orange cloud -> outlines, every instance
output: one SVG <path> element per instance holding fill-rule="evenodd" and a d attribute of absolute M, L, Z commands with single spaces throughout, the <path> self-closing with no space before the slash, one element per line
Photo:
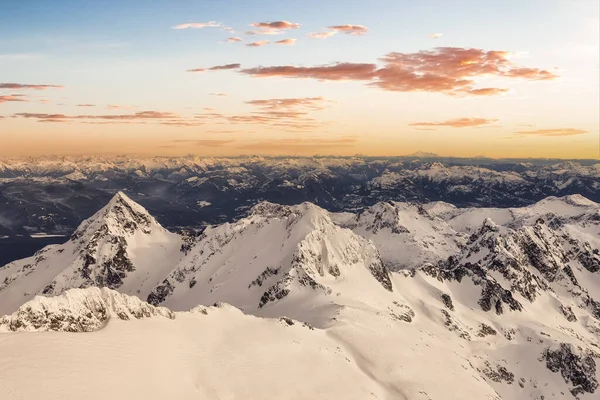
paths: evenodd
<path fill-rule="evenodd" d="M 27 89 L 40 90 L 44 90 L 52 88 L 63 88 L 63 86 L 61 85 L 42 85 L 28 84 L 6 83 L 0 83 L 0 89 Z"/>
<path fill-rule="evenodd" d="M 80 115 L 70 116 L 62 114 L 27 113 L 19 113 L 12 115 L 16 117 L 38 119 L 38 122 L 65 122 L 69 120 L 97 120 L 120 121 L 146 120 L 165 119 L 176 119 L 180 116 L 169 112 L 147 111 L 142 111 L 131 114 L 109 115 Z"/>
<path fill-rule="evenodd" d="M 11 102 L 27 102 L 28 100 L 24 99 L 25 95 L 21 94 L 13 94 L 11 95 L 0 95 L 0 103 Z"/>
<path fill-rule="evenodd" d="M 241 38 L 237 37 L 229 37 L 227 40 L 227 42 L 241 42 L 242 40 Z"/>
<path fill-rule="evenodd" d="M 346 34 L 355 35 L 362 35 L 367 33 L 368 31 L 369 30 L 365 27 L 361 25 L 357 25 L 345 24 L 347 25 L 343 25 L 329 26 L 328 28 L 334 31 L 341 32 Z"/>
<path fill-rule="evenodd" d="M 475 78 L 491 76 L 516 79 L 539 80 L 549 80 L 558 77 L 549 71 L 536 68 L 521 68 L 508 60 L 509 53 L 505 51 L 487 51 L 471 48 L 440 47 L 430 51 L 422 51 L 415 53 L 389 53 L 379 60 L 383 65 L 356 63 L 339 63 L 331 65 L 311 67 L 279 66 L 244 69 L 241 73 L 257 77 L 274 77 L 307 78 L 325 81 L 353 80 L 362 81 L 386 91 L 409 92 L 415 91 L 438 92 L 450 95 L 493 95 L 505 92 L 508 89 L 491 87 L 481 88 L 475 87 Z"/>
<path fill-rule="evenodd" d="M 562 128 L 560 129 L 544 129 L 529 131 L 520 131 L 515 133 L 522 135 L 530 135 L 551 137 L 568 136 L 572 136 L 576 135 L 585 134 L 589 132 L 584 130 L 579 129 L 569 128 Z"/>
<path fill-rule="evenodd" d="M 219 23 L 215 21 L 208 21 L 210 22 L 196 23 L 186 23 L 177 25 L 172 28 L 173 29 L 179 30 L 184 29 L 200 29 L 208 27 L 219 27 L 223 26 Z"/>
<path fill-rule="evenodd" d="M 258 41 L 250 43 L 247 43 L 246 46 L 251 47 L 260 47 L 266 45 L 267 45 L 271 42 L 266 40 L 265 40 L 263 41 Z"/>
<path fill-rule="evenodd" d="M 238 63 L 234 63 L 232 64 L 220 65 L 214 66 L 208 69 L 211 71 L 223 70 L 238 69 L 242 66 Z"/>
<path fill-rule="evenodd" d="M 296 43 L 297 39 L 289 38 L 290 39 L 285 39 L 274 42 L 277 44 L 284 45 L 293 45 Z"/>
<path fill-rule="evenodd" d="M 137 106 L 119 105 L 107 105 L 106 108 L 109 109 L 115 110 L 122 109 L 129 110 L 133 110 L 137 108 Z"/>
<path fill-rule="evenodd" d="M 300 78 L 310 78 L 320 80 L 372 80 L 377 68 L 375 64 L 340 63 L 335 65 L 312 67 L 278 66 L 270 67 L 261 67 L 241 70 L 241 73 L 257 77 L 277 77 Z"/>
<path fill-rule="evenodd" d="M 485 125 L 492 123 L 497 121 L 497 119 L 473 118 L 461 118 L 457 119 L 454 119 L 441 122 L 418 122 L 409 124 L 409 126 L 424 127 L 428 127 L 437 126 L 457 128 L 474 127 Z"/>
<path fill-rule="evenodd" d="M 307 35 L 309 38 L 318 39 L 324 39 L 335 35 L 339 32 L 335 31 L 331 31 L 327 32 L 322 32 L 310 33 Z"/>
<path fill-rule="evenodd" d="M 195 118 L 205 120 L 212 119 L 220 120 L 230 124 L 255 124 L 262 125 L 274 128 L 284 128 L 292 130 L 312 130 L 324 126 L 324 123 L 309 116 L 310 112 L 322 110 L 325 108 L 325 104 L 330 102 L 320 97 L 313 97 L 309 98 L 292 98 L 270 99 L 250 100 L 245 103 L 258 109 L 247 114 L 231 115 L 227 115 L 216 112 L 212 109 L 204 110 L 209 112 L 196 115 Z"/>
<path fill-rule="evenodd" d="M 293 23 L 288 21 L 277 21 L 273 22 L 263 22 L 253 23 L 249 25 L 257 28 L 274 29 L 282 30 L 291 29 L 298 29 L 301 25 L 297 23 Z"/>
<path fill-rule="evenodd" d="M 242 64 L 237 63 L 233 64 L 219 65 L 208 68 L 202 68 L 190 69 L 186 71 L 188 72 L 197 72 L 214 71 L 225 70 L 238 69 L 242 66 L 240 65 Z"/>

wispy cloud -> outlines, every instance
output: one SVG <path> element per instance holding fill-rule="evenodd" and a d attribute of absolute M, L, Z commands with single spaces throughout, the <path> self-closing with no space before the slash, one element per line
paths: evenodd
<path fill-rule="evenodd" d="M 257 124 L 279 129 L 298 130 L 313 130 L 324 126 L 324 123 L 315 119 L 310 116 L 311 112 L 322 110 L 331 102 L 321 97 L 308 97 L 306 98 L 292 98 L 262 99 L 250 100 L 245 103 L 254 107 L 255 111 L 244 114 L 229 115 L 216 112 L 214 109 L 205 110 L 206 112 L 196 115 L 196 118 L 202 120 L 218 120 L 223 121 L 229 124 Z"/>
<path fill-rule="evenodd" d="M 35 113 L 17 113 L 12 116 L 31 119 L 36 119 L 40 122 L 65 122 L 73 120 L 95 120 L 118 121 L 152 120 L 165 119 L 178 119 L 179 115 L 169 112 L 147 111 L 143 111 L 130 114 L 104 115 L 73 115 L 57 114 Z"/>
<path fill-rule="evenodd" d="M 290 39 L 285 39 L 274 42 L 277 44 L 284 45 L 293 45 L 296 43 L 297 39 L 289 38 Z"/>
<path fill-rule="evenodd" d="M 340 32 L 351 35 L 362 35 L 366 34 L 369 30 L 365 26 L 359 25 L 345 24 L 347 25 L 341 25 L 329 26 L 328 28 L 334 31 Z"/>
<path fill-rule="evenodd" d="M 475 118 L 460 118 L 439 122 L 418 122 L 409 124 L 409 126 L 424 127 L 450 127 L 455 128 L 476 127 L 486 125 L 498 121 L 497 119 Z"/>
<path fill-rule="evenodd" d="M 242 66 L 238 63 L 231 63 L 233 64 L 219 65 L 207 68 L 200 68 L 190 69 L 186 71 L 188 72 L 197 72 L 214 71 L 227 70 L 238 69 Z"/>
<path fill-rule="evenodd" d="M 437 39 L 443 36 L 443 34 L 441 33 L 434 33 L 430 35 L 431 38 L 436 39 Z"/>
<path fill-rule="evenodd" d="M 21 94 L 14 94 L 10 95 L 0 95 L 0 105 L 1 103 L 12 102 L 26 102 L 29 100 L 26 100 L 25 95 Z"/>
<path fill-rule="evenodd" d="M 125 105 L 118 105 L 110 104 L 106 106 L 107 109 L 114 110 L 122 110 L 120 109 L 127 110 L 133 110 L 137 108 L 137 106 Z"/>
<path fill-rule="evenodd" d="M 339 32 L 335 31 L 327 31 L 325 32 L 315 32 L 307 34 L 307 35 L 309 38 L 318 39 L 323 39 L 331 37 L 337 34 Z"/>
<path fill-rule="evenodd" d="M 95 107 L 95 105 L 93 104 L 77 104 L 76 107 Z"/>
<path fill-rule="evenodd" d="M 229 37 L 226 41 L 231 43 L 240 42 L 242 41 L 242 39 L 238 37 Z"/>
<path fill-rule="evenodd" d="M 589 131 L 579 129 L 569 128 L 561 128 L 557 129 L 544 129 L 525 131 L 519 131 L 515 133 L 519 135 L 543 136 L 552 137 L 567 136 L 571 136 L 585 134 Z"/>
<path fill-rule="evenodd" d="M 250 26 L 266 29 L 277 29 L 281 30 L 294 29 L 298 29 L 301 25 L 298 23 L 288 22 L 290 21 L 283 21 L 265 22 L 261 22 L 251 23 Z"/>
<path fill-rule="evenodd" d="M 252 47 L 259 47 L 264 46 L 270 44 L 270 41 L 266 40 L 262 40 L 264 41 L 257 41 L 245 44 L 247 45 L 245 46 Z"/>
<path fill-rule="evenodd" d="M 37 84 L 29 84 L 9 83 L 0 83 L 0 89 L 25 89 L 40 90 L 44 90 L 54 88 L 63 88 L 63 86 L 61 85 L 51 85 L 43 84 L 45 85 Z"/>
<path fill-rule="evenodd" d="M 218 22 L 214 21 L 208 21 L 208 22 L 186 23 L 177 25 L 171 28 L 174 29 L 178 30 L 185 29 L 200 29 L 210 27 L 222 27 L 222 24 Z"/>
<path fill-rule="evenodd" d="M 503 78 L 522 79 L 533 81 L 550 80 L 558 77 L 547 70 L 536 68 L 520 67 L 511 62 L 507 57 L 509 53 L 504 51 L 485 51 L 481 49 L 467 48 L 440 47 L 433 50 L 413 53 L 391 52 L 380 59 L 381 65 L 373 63 L 338 63 L 329 65 L 310 67 L 300 67 L 288 65 L 242 69 L 241 73 L 256 77 L 282 77 L 331 81 L 353 80 L 367 82 L 369 86 L 374 86 L 386 91 L 407 92 L 419 91 L 444 93 L 450 95 L 462 95 L 485 96 L 508 92 L 505 88 L 486 87 L 482 88 L 475 87 L 476 78 L 491 76 Z"/>

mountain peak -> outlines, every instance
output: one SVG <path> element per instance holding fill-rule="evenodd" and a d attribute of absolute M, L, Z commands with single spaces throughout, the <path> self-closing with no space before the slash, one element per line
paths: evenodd
<path fill-rule="evenodd" d="M 132 200 L 122 192 L 117 192 L 107 205 L 81 224 L 72 236 L 72 239 L 77 239 L 86 235 L 87 232 L 93 235 L 100 230 L 119 236 L 131 235 L 138 231 L 148 234 L 152 232 L 153 228 L 163 230 L 156 220 L 151 216 L 145 208 Z"/>

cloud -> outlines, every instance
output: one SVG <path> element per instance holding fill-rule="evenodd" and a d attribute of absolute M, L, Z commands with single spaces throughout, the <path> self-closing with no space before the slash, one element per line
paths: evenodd
<path fill-rule="evenodd" d="M 339 63 L 334 65 L 311 67 L 279 66 L 269 67 L 261 67 L 241 70 L 242 73 L 256 77 L 277 77 L 300 78 L 310 78 L 320 80 L 373 80 L 377 67 L 375 64 Z"/>
<path fill-rule="evenodd" d="M 250 43 L 247 43 L 246 46 L 251 47 L 259 47 L 270 44 L 270 41 L 266 40 L 262 40 L 264 41 L 258 41 Z"/>
<path fill-rule="evenodd" d="M 232 63 L 234 64 L 219 65 L 208 68 L 202 68 L 190 69 L 186 71 L 188 72 L 198 72 L 213 71 L 226 70 L 239 69 L 242 65 L 238 63 Z"/>
<path fill-rule="evenodd" d="M 441 122 L 418 122 L 409 124 L 409 126 L 424 127 L 437 127 L 435 126 L 458 128 L 472 127 L 476 127 L 489 124 L 497 121 L 497 119 L 473 118 L 461 118 L 457 119 L 454 119 Z"/>
<path fill-rule="evenodd" d="M 201 139 L 199 140 L 174 140 L 171 142 L 176 143 L 189 143 L 205 147 L 222 147 L 227 145 L 236 141 L 236 140 L 231 139 L 227 140 L 209 139 Z"/>
<path fill-rule="evenodd" d="M 186 23 L 177 25 L 171 28 L 174 29 L 178 30 L 185 29 L 200 29 L 208 27 L 221 27 L 223 26 L 219 23 L 215 21 L 208 21 L 210 22 L 192 23 Z"/>
<path fill-rule="evenodd" d="M 107 109 L 116 110 L 122 109 L 127 110 L 133 110 L 137 108 L 137 106 L 119 105 L 110 105 L 110 104 L 106 106 Z"/>
<path fill-rule="evenodd" d="M 263 22 L 251 23 L 250 26 L 267 29 L 273 29 L 282 30 L 293 29 L 297 29 L 301 26 L 300 24 L 287 21 L 276 21 L 272 22 Z"/>
<path fill-rule="evenodd" d="M 521 135 L 544 136 L 548 137 L 571 136 L 585 134 L 589 132 L 584 130 L 579 129 L 569 128 L 562 128 L 558 129 L 544 129 L 528 131 L 519 131 L 515 133 Z"/>
<path fill-rule="evenodd" d="M 317 39 L 324 39 L 335 35 L 339 32 L 335 31 L 329 31 L 327 32 L 322 32 L 310 33 L 306 35 L 310 38 Z"/>
<path fill-rule="evenodd" d="M 209 68 L 210 71 L 224 70 L 239 69 L 241 66 L 241 64 L 237 63 L 231 63 L 233 64 L 220 65 L 214 66 Z"/>
<path fill-rule="evenodd" d="M 228 115 L 216 112 L 214 109 L 205 109 L 206 113 L 198 114 L 194 117 L 203 120 L 213 120 L 222 121 L 229 124 L 256 124 L 279 129 L 283 128 L 291 130 L 313 130 L 324 126 L 324 123 L 315 119 L 310 116 L 311 112 L 323 110 L 331 102 L 321 97 L 308 97 L 306 98 L 289 98 L 249 100 L 245 102 L 256 110 L 246 114 Z"/>
<path fill-rule="evenodd" d="M 27 102 L 29 101 L 24 98 L 26 96 L 22 94 L 14 94 L 10 95 L 0 95 L 0 105 L 1 103 L 10 102 Z"/>
<path fill-rule="evenodd" d="M 362 35 L 367 33 L 368 29 L 365 27 L 361 25 L 357 25 L 345 24 L 347 25 L 343 25 L 329 26 L 328 28 L 334 31 L 340 32 L 351 35 Z"/>
<path fill-rule="evenodd" d="M 391 52 L 379 59 L 380 64 L 370 63 L 338 63 L 329 65 L 310 67 L 299 67 L 288 65 L 244 69 L 239 72 L 254 77 L 280 77 L 312 79 L 324 81 L 340 81 L 345 80 L 364 81 L 369 85 L 386 91 L 407 92 L 419 91 L 444 93 L 450 95 L 458 95 L 487 96 L 507 92 L 507 89 L 490 87 L 480 88 L 475 87 L 477 78 L 488 77 L 495 77 L 511 79 L 524 79 L 532 81 L 555 79 L 557 76 L 547 70 L 536 68 L 524 68 L 516 65 L 508 59 L 509 53 L 505 51 L 485 51 L 481 49 L 470 48 L 438 47 L 433 50 L 410 53 Z"/>
<path fill-rule="evenodd" d="M 63 86 L 61 85 L 45 85 L 29 84 L 7 83 L 0 83 L 0 89 L 23 89 L 44 90 L 54 88 L 63 88 Z"/>
<path fill-rule="evenodd" d="M 209 93 L 209 95 L 214 96 L 221 97 L 225 97 L 230 96 L 226 93 Z"/>
<path fill-rule="evenodd" d="M 293 45 L 296 43 L 297 39 L 289 38 L 290 39 L 285 39 L 274 42 L 277 44 L 284 45 Z"/>
<path fill-rule="evenodd" d="M 93 104 L 77 104 L 76 107 L 95 107 L 95 105 Z"/>
<path fill-rule="evenodd" d="M 241 42 L 242 40 L 241 38 L 237 37 L 229 37 L 226 41 L 231 43 L 236 42 Z"/>
<path fill-rule="evenodd" d="M 314 110 L 321 110 L 325 108 L 322 103 L 326 101 L 323 97 L 308 97 L 306 98 L 288 98 L 266 99 L 251 100 L 246 102 L 247 104 L 270 110 L 297 108 L 308 108 Z"/>
<path fill-rule="evenodd" d="M 88 120 L 92 121 L 97 120 L 103 120 L 116 122 L 123 121 L 148 120 L 171 119 L 179 119 L 178 115 L 169 112 L 147 111 L 143 111 L 130 114 L 104 115 L 75 115 L 71 116 L 63 114 L 28 113 L 17 113 L 12 116 L 31 119 L 36 119 L 40 122 L 66 122 L 72 120 Z"/>
<path fill-rule="evenodd" d="M 439 33 L 434 33 L 429 36 L 432 38 L 437 39 L 443 36 L 443 34 Z"/>

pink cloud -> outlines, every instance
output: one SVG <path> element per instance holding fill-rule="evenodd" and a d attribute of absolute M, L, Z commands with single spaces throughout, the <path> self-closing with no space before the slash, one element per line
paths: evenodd
<path fill-rule="evenodd" d="M 291 39 L 285 39 L 274 42 L 277 44 L 284 45 L 293 45 L 296 43 L 297 39 L 295 39 L 289 38 Z"/>
<path fill-rule="evenodd" d="M 250 43 L 247 43 L 246 46 L 251 47 L 259 47 L 270 44 L 270 41 L 266 40 L 262 40 L 264 41 L 258 41 Z"/>
<path fill-rule="evenodd" d="M 329 26 L 328 28 L 334 31 L 340 32 L 351 35 L 362 35 L 367 33 L 368 29 L 365 27 L 361 25 L 357 25 L 345 24 L 347 25 L 343 25 Z"/>
<path fill-rule="evenodd" d="M 184 29 L 200 29 L 208 27 L 219 27 L 223 26 L 219 23 L 215 21 L 208 21 L 210 22 L 192 23 L 186 23 L 177 25 L 172 28 L 173 29 L 179 30 Z"/>

